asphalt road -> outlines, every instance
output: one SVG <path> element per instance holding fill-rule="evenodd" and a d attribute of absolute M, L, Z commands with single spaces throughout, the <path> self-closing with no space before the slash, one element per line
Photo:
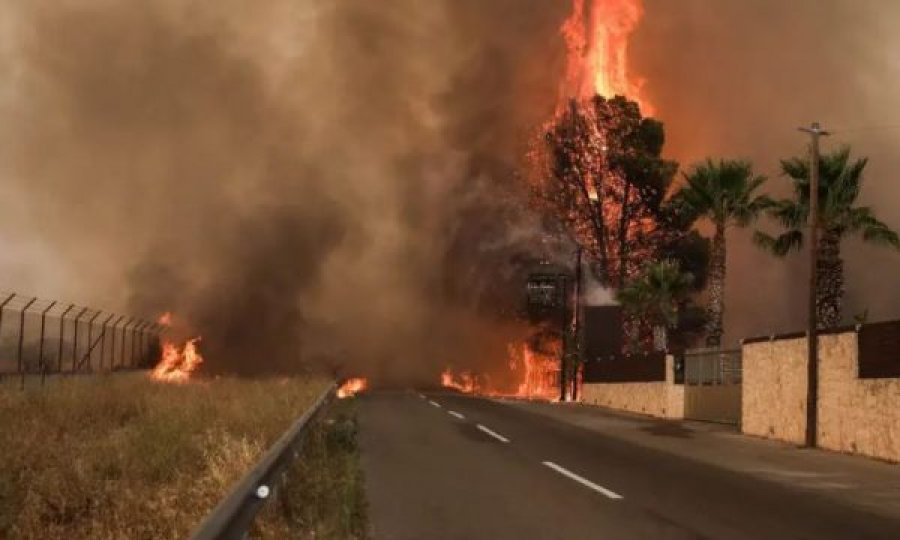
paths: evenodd
<path fill-rule="evenodd" d="M 377 392 L 360 396 L 360 438 L 372 526 L 376 539 L 517 539 L 744 538 L 753 539 L 800 538 L 819 539 L 900 538 L 900 520 L 822 496 L 629 441 L 495 401 L 448 394 L 419 394 L 415 392 Z"/>

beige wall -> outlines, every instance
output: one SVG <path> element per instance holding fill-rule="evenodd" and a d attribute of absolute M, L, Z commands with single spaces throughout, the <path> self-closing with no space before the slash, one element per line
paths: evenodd
<path fill-rule="evenodd" d="M 819 337 L 820 363 L 819 369 L 818 446 L 833 450 L 870 456 L 900 462 L 900 379 L 858 379 L 858 349 L 856 332 Z M 743 347 L 744 388 L 743 405 L 743 429 L 745 433 L 799 443 L 804 441 L 806 385 L 806 339 L 800 339 L 748 344 Z"/>
<path fill-rule="evenodd" d="M 744 344 L 742 353 L 743 385 L 741 429 L 744 433 L 798 443 L 804 442 L 806 406 L 806 346 L 802 339 Z"/>
<path fill-rule="evenodd" d="M 666 360 L 666 382 L 600 383 L 583 384 L 581 396 L 582 403 L 649 415 L 664 418 L 683 418 L 684 410 L 684 391 L 683 386 L 674 384 L 672 366 L 673 360 L 670 355 Z"/>

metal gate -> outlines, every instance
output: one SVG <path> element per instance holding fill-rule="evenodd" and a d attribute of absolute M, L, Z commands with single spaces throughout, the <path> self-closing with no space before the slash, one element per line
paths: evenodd
<path fill-rule="evenodd" d="M 687 351 L 683 358 L 685 417 L 690 419 L 739 425 L 741 417 L 742 373 L 741 350 L 731 350 L 708 349 L 704 350 Z"/>

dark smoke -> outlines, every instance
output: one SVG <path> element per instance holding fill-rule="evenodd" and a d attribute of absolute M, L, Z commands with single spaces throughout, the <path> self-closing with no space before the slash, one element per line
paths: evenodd
<path fill-rule="evenodd" d="M 61 1 L 1 8 L 10 30 L 3 44 L 2 162 L 11 199 L 28 210 L 21 216 L 3 215 L 4 236 L 27 238 L 36 247 L 23 255 L 35 273 L 14 285 L 149 316 L 171 309 L 185 325 L 179 332 L 202 335 L 207 364 L 214 371 L 254 373 L 325 367 L 389 378 L 434 381 L 444 365 L 474 363 L 505 356 L 505 343 L 521 329 L 509 321 L 521 297 L 521 267 L 539 238 L 540 225 L 524 211 L 525 191 L 515 172 L 538 123 L 552 112 L 561 60 L 556 30 L 568 7 L 555 0 L 534 2 L 525 10 L 518 1 L 282 1 L 248 4 L 231 0 L 202 6 L 181 0 L 135 5 L 98 0 L 72 3 Z M 41 269 L 58 265 L 59 276 Z"/>
<path fill-rule="evenodd" d="M 433 381 L 442 367 L 504 357 L 507 339 L 522 332 L 510 319 L 521 298 L 522 272 L 541 243 L 541 224 L 526 211 L 520 158 L 554 108 L 563 58 L 557 29 L 570 8 L 565 0 L 275 0 L 270 2 L 161 0 L 151 3 L 58 0 L 51 2 L 9 2 L 0 7 L 0 226 L 0 271 L 6 287 L 149 316 L 171 308 L 203 339 L 209 366 L 219 371 L 266 372 L 326 365 L 397 380 Z M 670 154 L 684 163 L 707 155 L 750 156 L 764 173 L 774 174 L 777 158 L 804 148 L 795 127 L 817 118 L 831 128 L 892 124 L 900 75 L 890 53 L 898 47 L 890 23 L 898 18 L 896 2 L 837 0 L 760 1 L 646 0 L 646 18 L 633 39 L 634 71 L 647 79 L 646 90 L 667 125 Z M 731 245 L 727 323 L 732 337 L 796 327 L 803 313 L 796 288 L 803 262 L 774 263 L 750 247 L 746 233 L 735 233 Z M 895 255 L 849 246 L 849 312 L 869 306 L 873 317 L 895 316 L 900 292 L 873 288 L 888 279 Z M 873 157 L 866 197 L 889 222 L 898 224 L 889 174 L 898 167 L 890 150 L 900 131 L 860 131 L 834 137 Z M 874 269 L 884 281 L 862 279 L 862 269 Z"/>

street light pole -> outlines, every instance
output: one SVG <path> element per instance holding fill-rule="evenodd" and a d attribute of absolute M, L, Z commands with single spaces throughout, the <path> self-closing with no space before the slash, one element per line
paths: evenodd
<path fill-rule="evenodd" d="M 805 445 L 814 448 L 817 444 L 818 367 L 817 316 L 817 274 L 819 217 L 818 206 L 819 172 L 819 138 L 830 134 L 826 131 L 822 130 L 818 122 L 813 122 L 810 127 L 800 127 L 800 131 L 810 134 L 811 140 L 810 148 L 808 237 L 809 247 L 809 269 L 808 326 L 807 332 L 808 346 L 807 378 L 808 382 L 807 395 L 807 417 L 805 437 Z"/>

